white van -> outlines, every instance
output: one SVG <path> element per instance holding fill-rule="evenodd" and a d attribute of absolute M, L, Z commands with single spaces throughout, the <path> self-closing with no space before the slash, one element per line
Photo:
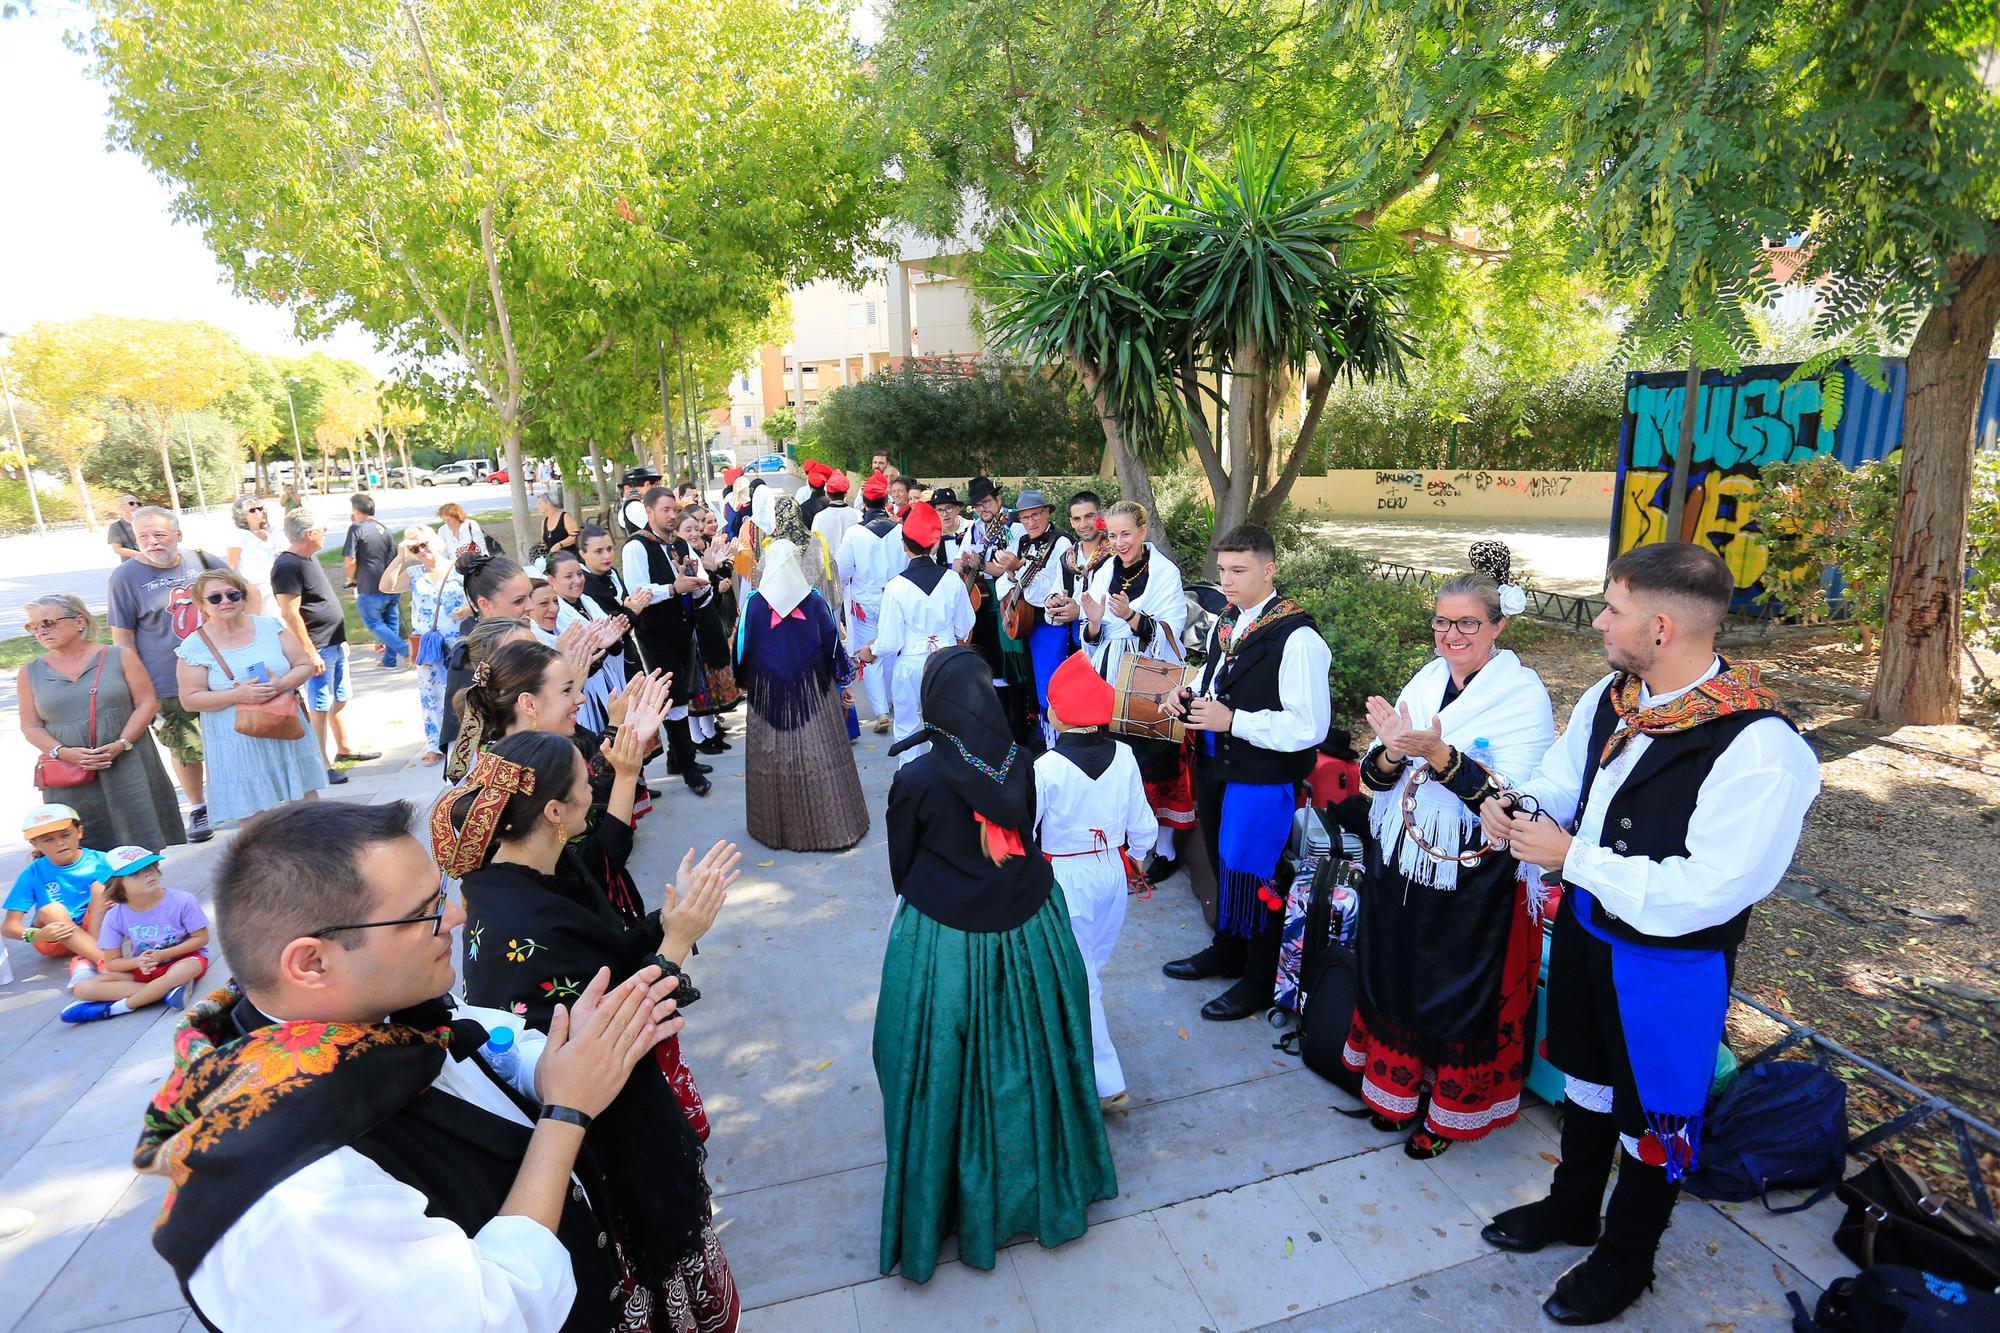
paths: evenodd
<path fill-rule="evenodd" d="M 486 458 L 448 462 L 434 471 L 432 485 L 457 484 L 461 486 L 470 486 L 491 474 L 494 470 L 493 464 Z"/>

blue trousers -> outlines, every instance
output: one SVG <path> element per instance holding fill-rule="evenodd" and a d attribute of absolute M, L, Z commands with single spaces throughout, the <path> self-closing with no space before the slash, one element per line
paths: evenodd
<path fill-rule="evenodd" d="M 364 624 L 376 640 L 385 646 L 385 665 L 393 667 L 407 651 L 407 643 L 401 631 L 399 597 L 393 594 L 356 592 L 357 609 Z"/>

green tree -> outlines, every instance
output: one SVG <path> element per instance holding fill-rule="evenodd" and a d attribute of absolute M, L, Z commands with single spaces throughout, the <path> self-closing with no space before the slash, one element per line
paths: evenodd
<path fill-rule="evenodd" d="M 12 340 L 6 354 L 17 391 L 40 410 L 35 451 L 55 457 L 68 470 L 87 523 L 94 528 L 97 521 L 83 470 L 84 460 L 105 436 L 104 403 L 112 391 L 114 359 L 108 355 L 111 330 L 100 321 L 87 320 L 67 323 L 38 323 Z"/>
<path fill-rule="evenodd" d="M 799 425 L 796 412 L 791 407 L 778 407 L 767 413 L 761 425 L 761 431 L 779 452 L 784 452 L 789 442 L 798 437 Z"/>
<path fill-rule="evenodd" d="M 170 454 L 173 482 L 171 490 L 164 475 L 151 422 L 121 403 L 105 409 L 105 434 L 85 459 L 84 469 L 93 484 L 111 491 L 129 491 L 150 504 L 171 505 L 174 495 L 194 493 L 194 465 L 197 458 L 205 485 L 227 477 L 233 487 L 245 457 L 238 427 L 215 413 L 199 410 L 176 419 L 173 429 L 175 445 Z M 187 445 L 191 438 L 196 458 L 191 460 Z"/>
<path fill-rule="evenodd" d="M 813 435 L 810 455 L 845 468 L 862 468 L 877 449 L 887 451 L 900 470 L 926 480 L 957 485 L 974 473 L 1036 474 L 1042 477 L 1086 475 L 1097 471 L 1105 443 L 1094 407 L 1069 374 L 986 362 L 970 372 L 929 370 L 913 364 L 880 372 L 824 395 L 809 422 Z"/>
<path fill-rule="evenodd" d="M 1749 314 L 1771 291 L 1767 242 L 1796 236 L 1806 259 L 1797 279 L 1820 287 L 1819 333 L 1855 351 L 1910 341 L 1900 493 L 1886 591 L 1882 656 L 1869 711 L 1885 721 L 1931 723 L 1957 720 L 1968 502 L 1979 385 L 2000 318 L 2000 94 L 1993 81 L 1993 10 L 1946 0 L 1867 0 L 1764 12 L 1712 2 L 1682 7 L 1645 0 L 1579 0 L 1551 12 L 1548 85 L 1568 111 L 1553 124 L 1573 181 L 1586 188 L 1587 251 L 1641 290 L 1641 330 L 1692 349 L 1691 363 L 1731 360 L 1748 344 Z"/>
<path fill-rule="evenodd" d="M 527 500 L 519 466 L 522 432 L 550 387 L 586 373 L 625 337 L 643 346 L 730 309 L 760 315 L 786 282 L 855 275 L 854 250 L 873 224 L 882 177 L 868 147 L 849 131 L 857 73 L 833 9 L 762 0 L 695 8 L 604 0 L 526 8 L 482 0 L 408 0 L 253 3 L 249 0 L 95 0 L 89 45 L 111 94 L 114 135 L 171 183 L 177 214 L 198 226 L 242 292 L 289 307 L 308 336 L 350 318 L 450 391 L 477 396 L 493 413 L 513 475 L 516 539 L 526 547 Z"/>
<path fill-rule="evenodd" d="M 248 369 L 243 349 L 230 334 L 212 325 L 191 321 L 170 321 L 98 316 L 91 319 L 95 348 L 107 376 L 106 397 L 123 405 L 146 428 L 156 450 L 169 504 L 177 510 L 181 504 L 173 452 L 178 439 L 185 453 L 187 438 L 184 417 L 209 407 L 246 383 Z M 236 475 L 233 469 L 228 476 L 233 488 Z"/>
<path fill-rule="evenodd" d="M 284 436 L 289 418 L 284 383 L 277 364 L 269 357 L 249 352 L 246 356 L 246 378 L 244 384 L 218 400 L 215 406 L 217 414 L 234 425 L 252 456 L 255 488 L 261 493 L 268 493 L 269 487 L 264 455 Z"/>

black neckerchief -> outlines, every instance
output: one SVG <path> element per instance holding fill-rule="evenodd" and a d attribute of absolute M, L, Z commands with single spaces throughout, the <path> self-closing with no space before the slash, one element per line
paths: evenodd
<path fill-rule="evenodd" d="M 1054 752 L 1061 755 L 1093 781 L 1103 775 L 1116 758 L 1118 743 L 1111 734 L 1100 729 L 1065 731 L 1059 734 L 1055 743 Z"/>
<path fill-rule="evenodd" d="M 1150 550 L 1141 546 L 1136 564 L 1129 570 L 1119 558 L 1113 555 L 1113 569 L 1108 590 L 1110 595 L 1115 595 L 1123 591 L 1129 601 L 1136 602 L 1143 594 L 1147 584 L 1150 566 L 1149 562 Z"/>
<path fill-rule="evenodd" d="M 927 595 L 933 591 L 946 572 L 943 566 L 931 555 L 911 557 L 910 562 L 898 576 L 911 582 Z"/>

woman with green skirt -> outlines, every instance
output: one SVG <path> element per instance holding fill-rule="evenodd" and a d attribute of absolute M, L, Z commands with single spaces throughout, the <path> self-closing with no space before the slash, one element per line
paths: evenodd
<path fill-rule="evenodd" d="M 973 648 L 952 647 L 931 656 L 920 687 L 924 728 L 891 747 L 891 754 L 930 742 L 930 750 L 899 769 L 889 796 L 887 822 L 892 881 L 901 898 L 884 961 L 873 1049 L 883 1099 L 887 1156 L 880 1268 L 922 1283 L 932 1277 L 942 1239 L 956 1233 L 960 1260 L 975 1268 L 992 1269 L 1000 1246 L 1025 1231 L 1050 1248 L 1083 1234 L 1089 1203 L 1116 1196 L 1117 1184 L 1096 1092 L 1085 972 L 1060 891 L 1036 842 L 1032 757 L 1014 743 L 987 664 Z"/>

